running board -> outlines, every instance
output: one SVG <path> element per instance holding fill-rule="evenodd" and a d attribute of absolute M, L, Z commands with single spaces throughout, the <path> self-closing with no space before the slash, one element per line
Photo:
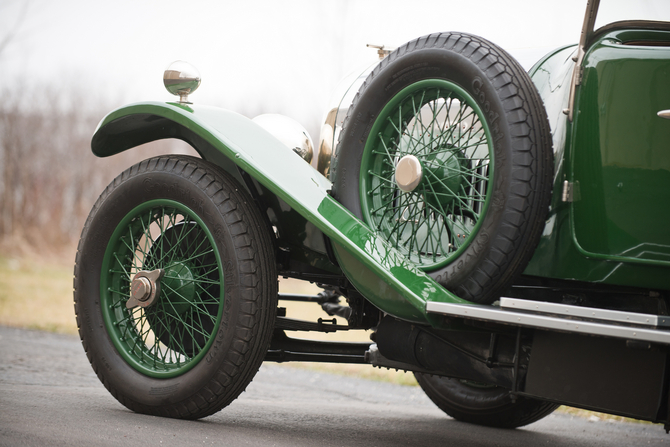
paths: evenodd
<path fill-rule="evenodd" d="M 552 303 L 501 297 L 499 306 L 434 302 L 426 302 L 426 312 L 431 313 L 508 324 L 519 326 L 620 338 L 666 344 L 670 344 L 670 320 L 670 316 L 633 313 Z"/>

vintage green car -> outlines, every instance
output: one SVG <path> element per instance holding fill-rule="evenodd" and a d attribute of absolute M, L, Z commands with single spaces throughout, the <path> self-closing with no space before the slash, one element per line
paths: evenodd
<path fill-rule="evenodd" d="M 264 116 L 252 120 L 227 110 L 190 103 L 188 97 L 201 81 L 191 66 L 179 63 L 166 71 L 164 83 L 180 101 L 137 103 L 113 111 L 102 120 L 91 141 L 94 154 L 103 158 L 157 139 L 176 138 L 188 142 L 202 158 L 168 155 L 145 160 L 120 174 L 99 197 L 83 229 L 76 260 L 74 300 L 81 340 L 92 366 L 112 395 L 133 411 L 176 418 L 199 419 L 224 408 L 245 389 L 264 360 L 356 363 L 413 371 L 426 394 L 444 411 L 458 420 L 499 427 L 518 427 L 538 420 L 564 404 L 669 424 L 670 388 L 667 369 L 670 340 L 670 213 L 662 204 L 670 186 L 670 22 L 620 21 L 593 30 L 599 1 L 590 0 L 579 44 L 556 49 L 527 72 L 501 48 L 477 36 L 445 32 L 418 38 L 388 53 L 371 71 L 350 105 L 342 100 L 328 113 L 313 169 L 311 141 L 301 126 L 284 117 Z M 371 343 L 351 343 L 303 340 L 286 336 L 293 331 L 333 332 L 372 329 Z M 288 318 L 277 300 L 309 300 L 340 319 L 299 320 Z M 324 290 L 315 296 L 277 294 L 279 276 L 313 282 Z"/>

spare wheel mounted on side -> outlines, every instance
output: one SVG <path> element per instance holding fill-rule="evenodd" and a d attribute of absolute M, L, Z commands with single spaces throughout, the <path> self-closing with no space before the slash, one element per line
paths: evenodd
<path fill-rule="evenodd" d="M 517 62 L 502 49 L 479 37 L 458 33 L 444 33 L 421 37 L 402 46 L 386 57 L 370 75 L 358 93 L 343 125 L 338 150 L 333 159 L 333 193 L 338 200 L 438 282 L 465 299 L 489 304 L 525 266 L 532 254 L 542 230 L 550 196 L 553 167 L 550 131 L 543 104 L 530 79 Z"/>

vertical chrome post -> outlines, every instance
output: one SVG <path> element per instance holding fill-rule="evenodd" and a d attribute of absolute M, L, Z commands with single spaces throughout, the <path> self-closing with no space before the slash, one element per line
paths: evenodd
<path fill-rule="evenodd" d="M 567 111 L 569 122 L 573 121 L 575 95 L 576 87 L 581 84 L 583 71 L 582 65 L 586 47 L 593 33 L 596 18 L 600 0 L 588 0 L 582 29 L 579 42 L 577 55 L 574 59 L 576 63 L 573 73 L 570 89 L 569 104 Z"/>

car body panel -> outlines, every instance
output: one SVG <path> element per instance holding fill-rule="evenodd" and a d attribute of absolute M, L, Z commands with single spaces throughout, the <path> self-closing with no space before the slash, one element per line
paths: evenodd
<path fill-rule="evenodd" d="M 569 83 L 574 65 L 570 47 L 555 52 L 532 68 L 531 76 L 545 103 L 552 130 L 555 158 L 554 196 L 543 236 L 525 273 L 529 275 L 655 289 L 670 289 L 670 279 L 667 274 L 670 264 L 670 234 L 667 230 L 670 211 L 663 205 L 670 194 L 670 152 L 667 147 L 670 136 L 670 122 L 657 116 L 658 111 L 670 108 L 670 47 L 658 46 L 659 42 L 670 42 L 670 33 L 657 30 L 626 30 L 603 33 L 589 46 L 584 59 L 582 81 L 576 92 L 574 122 L 570 123 L 562 110 L 568 107 Z M 563 198 L 564 182 L 572 188 L 572 198 Z M 645 42 L 656 42 L 653 47 Z"/>
<path fill-rule="evenodd" d="M 230 174 L 241 185 L 247 188 L 266 214 L 270 225 L 274 227 L 278 249 L 289 256 L 283 256 L 286 269 L 298 269 L 315 273 L 340 273 L 339 269 L 329 261 L 322 234 L 297 212 L 262 185 L 255 181 L 247 182 L 242 177 L 234 162 L 206 139 L 201 136 L 195 123 L 183 119 L 180 112 L 193 113 L 194 109 L 185 104 L 169 103 L 165 108 L 163 103 L 141 103 L 127 106 L 111 113 L 102 120 L 92 139 L 93 153 L 101 157 L 109 156 L 148 142 L 165 138 L 175 138 L 184 140 L 197 150 L 201 157 L 215 164 Z M 159 115 L 155 110 L 161 110 Z"/>
<path fill-rule="evenodd" d="M 657 116 L 657 112 L 670 107 L 670 48 L 623 44 L 617 37 L 624 33 L 613 32 L 603 36 L 589 50 L 586 56 L 574 136 L 573 181 L 579 183 L 580 197 L 573 202 L 575 241 L 591 256 L 597 254 L 608 260 L 615 256 L 650 261 L 648 265 L 670 266 L 670 234 L 667 230 L 670 219 L 670 209 L 661 205 L 670 200 L 670 121 Z M 650 32 L 655 38 L 670 42 L 670 33 Z M 637 39 L 644 39 L 644 32 L 640 31 Z"/>
<path fill-rule="evenodd" d="M 332 198 L 328 192 L 332 184 L 301 158 L 260 126 L 242 115 L 220 108 L 172 103 L 147 102 L 134 104 L 115 110 L 102 120 L 92 140 L 92 151 L 99 156 L 109 156 L 153 139 L 170 137 L 183 139 L 192 144 L 204 158 L 227 167 L 232 163 L 252 177 L 331 239 L 342 270 L 357 289 L 379 308 L 399 318 L 414 322 L 427 323 L 432 319 L 425 314 L 426 301 L 468 303 L 440 286 Z"/>

